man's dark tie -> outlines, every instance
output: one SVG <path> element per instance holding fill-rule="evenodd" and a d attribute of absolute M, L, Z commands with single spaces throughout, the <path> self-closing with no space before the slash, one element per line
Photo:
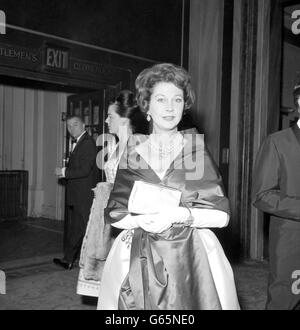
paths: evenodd
<path fill-rule="evenodd" d="M 71 154 L 75 148 L 77 141 L 77 139 L 73 138 L 71 138 L 71 144 L 72 142 L 70 153 Z"/>

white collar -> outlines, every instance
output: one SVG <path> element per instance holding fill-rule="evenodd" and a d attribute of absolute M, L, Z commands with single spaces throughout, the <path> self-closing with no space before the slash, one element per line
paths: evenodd
<path fill-rule="evenodd" d="M 76 138 L 76 143 L 78 143 L 78 142 L 82 136 L 87 132 L 85 130 L 80 136 Z"/>

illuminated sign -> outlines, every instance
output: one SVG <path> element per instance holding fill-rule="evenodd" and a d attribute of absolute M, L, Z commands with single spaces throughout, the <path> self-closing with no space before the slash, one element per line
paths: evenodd
<path fill-rule="evenodd" d="M 48 69 L 48 70 L 61 71 L 68 71 L 69 69 L 69 56 L 70 58 L 69 50 L 65 48 L 55 46 L 48 44 L 45 45 L 44 56 L 44 67 Z"/>
<path fill-rule="evenodd" d="M 21 47 L 17 45 L 1 43 L 0 39 L 0 68 L 10 68 L 10 70 L 29 70 L 32 75 L 38 74 L 43 74 L 67 77 L 71 79 L 83 79 L 88 78 L 90 80 L 108 84 L 114 85 L 122 81 L 129 82 L 131 73 L 130 70 L 109 65 L 105 63 L 94 62 L 89 60 L 76 57 L 76 50 L 60 45 L 56 45 L 50 41 L 44 41 L 39 45 L 33 42 L 26 42 L 34 44 L 36 48 Z"/>

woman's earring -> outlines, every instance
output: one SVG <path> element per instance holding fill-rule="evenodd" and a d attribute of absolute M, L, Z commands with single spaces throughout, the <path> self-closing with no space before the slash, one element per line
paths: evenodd
<path fill-rule="evenodd" d="M 148 113 L 147 115 L 147 121 L 150 122 L 151 118 L 151 117 Z"/>

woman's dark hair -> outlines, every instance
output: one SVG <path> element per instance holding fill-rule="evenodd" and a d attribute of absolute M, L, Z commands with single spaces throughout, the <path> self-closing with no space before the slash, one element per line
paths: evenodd
<path fill-rule="evenodd" d="M 115 99 L 111 100 L 110 104 L 114 104 L 117 106 L 115 112 L 121 117 L 130 119 L 130 123 L 133 133 L 148 134 L 149 129 L 148 127 L 149 125 L 145 117 L 145 115 L 141 110 L 139 106 L 137 105 L 134 93 L 129 90 L 122 90 Z"/>
<path fill-rule="evenodd" d="M 184 109 L 185 110 L 189 109 L 193 104 L 195 99 L 195 95 L 191 85 L 191 80 L 190 76 L 186 70 L 181 67 L 168 63 L 164 63 L 160 64 L 157 64 L 153 66 L 142 71 L 138 76 L 136 80 L 135 85 L 137 93 L 137 102 L 143 111 L 148 111 L 148 107 L 153 89 L 156 84 L 160 82 L 170 82 L 183 91 L 185 104 Z"/>

